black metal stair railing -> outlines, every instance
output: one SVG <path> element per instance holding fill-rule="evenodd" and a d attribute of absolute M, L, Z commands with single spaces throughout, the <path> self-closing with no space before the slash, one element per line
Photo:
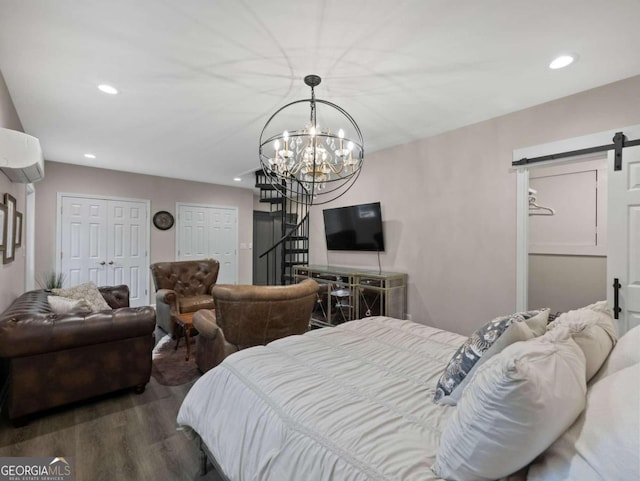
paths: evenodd
<path fill-rule="evenodd" d="M 256 172 L 256 186 L 260 191 L 260 202 L 270 204 L 270 212 L 275 214 L 279 221 L 279 229 L 274 229 L 273 242 L 271 247 L 258 256 L 266 259 L 268 285 L 282 285 L 294 283 L 293 270 L 295 266 L 309 264 L 309 212 L 311 197 L 302 185 L 294 179 L 282 182 L 291 182 L 287 190 L 293 192 L 293 200 L 282 196 L 270 182 L 264 172 L 261 170 Z"/>

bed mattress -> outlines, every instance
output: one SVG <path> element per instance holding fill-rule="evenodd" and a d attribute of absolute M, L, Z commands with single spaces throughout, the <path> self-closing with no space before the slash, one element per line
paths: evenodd
<path fill-rule="evenodd" d="M 454 408 L 433 403 L 434 388 L 438 378 L 456 349 L 466 338 L 456 334 L 407 321 L 383 317 L 373 317 L 278 340 L 267 345 L 244 350 L 234 354 L 197 381 L 187 395 L 178 414 L 178 422 L 187 432 L 196 431 L 215 457 L 224 474 L 233 481 L 333 480 L 352 481 L 377 480 L 411 480 L 430 481 L 440 479 L 431 471 L 442 430 Z"/>

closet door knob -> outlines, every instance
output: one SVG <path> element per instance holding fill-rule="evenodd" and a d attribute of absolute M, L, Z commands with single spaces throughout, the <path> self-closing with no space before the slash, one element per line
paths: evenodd
<path fill-rule="evenodd" d="M 110 265 L 113 265 L 114 263 L 114 261 L 112 260 L 111 261 L 110 260 L 108 264 Z"/>
<path fill-rule="evenodd" d="M 103 261 L 99 263 L 102 267 L 103 266 L 107 263 L 104 261 Z"/>

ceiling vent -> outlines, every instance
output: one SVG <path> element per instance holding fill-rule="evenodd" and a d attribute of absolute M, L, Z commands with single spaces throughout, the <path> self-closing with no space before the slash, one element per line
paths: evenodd
<path fill-rule="evenodd" d="M 0 128 L 0 168 L 11 181 L 15 183 L 31 183 L 39 181 L 44 178 L 44 160 L 39 140 L 34 137 L 18 131 L 2 128 Z"/>

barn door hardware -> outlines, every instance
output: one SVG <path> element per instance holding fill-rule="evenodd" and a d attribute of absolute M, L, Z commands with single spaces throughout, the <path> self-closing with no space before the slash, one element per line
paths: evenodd
<path fill-rule="evenodd" d="M 512 162 L 512 166 L 515 167 L 527 165 L 542 162 L 585 155 L 589 154 L 614 150 L 614 170 L 618 171 L 622 169 L 622 148 L 640 145 L 640 139 L 628 141 L 622 132 L 617 132 L 612 139 L 613 144 L 609 144 L 581 149 L 570 151 L 551 154 L 533 158 L 525 158 Z"/>
<path fill-rule="evenodd" d="M 622 132 L 618 132 L 613 136 L 614 148 L 614 171 L 618 171 L 622 170 L 622 150 L 626 138 Z"/>

